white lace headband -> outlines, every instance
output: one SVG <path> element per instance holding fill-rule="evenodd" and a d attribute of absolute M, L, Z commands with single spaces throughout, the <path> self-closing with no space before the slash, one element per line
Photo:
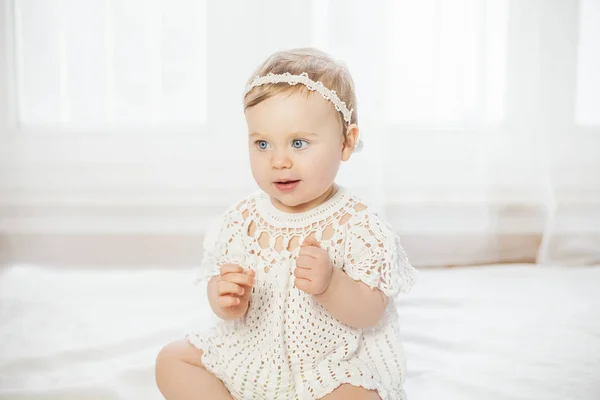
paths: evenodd
<path fill-rule="evenodd" d="M 293 75 L 288 72 L 281 74 L 268 73 L 267 75 L 260 77 L 257 76 L 247 87 L 244 96 L 248 94 L 254 87 L 261 86 L 266 84 L 287 83 L 290 85 L 295 85 L 302 82 L 309 90 L 318 92 L 327 100 L 332 102 L 336 110 L 342 114 L 344 120 L 347 124 L 351 124 L 351 117 L 353 110 L 349 110 L 344 102 L 340 100 L 335 91 L 327 88 L 319 81 L 315 82 L 309 78 L 306 72 L 301 73 L 300 75 Z"/>

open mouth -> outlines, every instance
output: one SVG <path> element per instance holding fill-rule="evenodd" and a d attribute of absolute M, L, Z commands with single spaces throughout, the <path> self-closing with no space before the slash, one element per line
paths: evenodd
<path fill-rule="evenodd" d="M 288 192 L 294 190 L 297 186 L 299 184 L 300 180 L 282 180 L 274 182 L 275 187 L 283 192 Z"/>

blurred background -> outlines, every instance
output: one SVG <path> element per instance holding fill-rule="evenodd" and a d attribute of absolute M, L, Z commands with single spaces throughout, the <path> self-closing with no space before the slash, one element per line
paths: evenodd
<path fill-rule="evenodd" d="M 338 180 L 378 209 L 400 235 L 411 262 L 422 272 L 412 293 L 398 300 L 403 341 L 408 359 L 407 391 L 411 400 L 598 400 L 600 394 L 600 90 L 600 0 L 319 0 L 307 1 L 255 0 L 0 0 L 0 267 L 0 399 L 35 400 L 161 399 L 154 383 L 154 358 L 162 346 L 192 330 L 207 328 L 214 315 L 206 303 L 205 289 L 191 286 L 208 224 L 228 207 L 258 189 L 250 174 L 242 96 L 247 81 L 257 66 L 274 51 L 298 47 L 319 47 L 347 64 L 356 81 L 359 122 L 365 148 L 343 166 Z"/>
<path fill-rule="evenodd" d="M 78 265 L 196 265 L 201 237 L 211 218 L 242 197 L 257 189 L 250 175 L 241 98 L 247 80 L 264 58 L 276 50 L 308 46 L 320 47 L 348 65 L 357 84 L 359 122 L 366 148 L 343 167 L 339 181 L 379 207 L 402 235 L 409 255 L 416 266 L 458 265 L 489 262 L 554 260 L 558 257 L 600 260 L 600 53 L 600 3 L 596 0 L 493 0 L 355 1 L 319 0 L 296 3 L 267 0 L 243 1 L 153 0 L 4 0 L 1 11 L 0 54 L 0 262 L 27 262 Z"/>

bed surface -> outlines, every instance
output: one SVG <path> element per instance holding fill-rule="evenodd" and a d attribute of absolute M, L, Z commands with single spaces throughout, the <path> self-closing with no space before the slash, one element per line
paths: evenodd
<path fill-rule="evenodd" d="M 409 371 L 405 387 L 410 400 L 472 400 L 600 399 L 600 267 L 566 268 L 520 265 L 421 270 L 419 280 L 411 293 L 398 301 Z M 82 270 L 45 268 L 32 266 L 16 266 L 0 270 L 0 399 L 23 400 L 162 399 L 154 384 L 153 365 L 156 354 L 165 343 L 182 337 L 189 328 L 207 324 L 213 318 L 202 290 L 192 285 L 193 271 L 180 269 Z"/>

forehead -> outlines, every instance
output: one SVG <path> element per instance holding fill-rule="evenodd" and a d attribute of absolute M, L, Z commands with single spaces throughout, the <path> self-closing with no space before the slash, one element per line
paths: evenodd
<path fill-rule="evenodd" d="M 338 123 L 337 112 L 332 104 L 317 93 L 301 91 L 279 93 L 246 110 L 245 113 L 250 131 L 267 132 L 288 132 L 300 130 L 311 132 L 316 132 L 325 128 L 336 127 Z"/>

